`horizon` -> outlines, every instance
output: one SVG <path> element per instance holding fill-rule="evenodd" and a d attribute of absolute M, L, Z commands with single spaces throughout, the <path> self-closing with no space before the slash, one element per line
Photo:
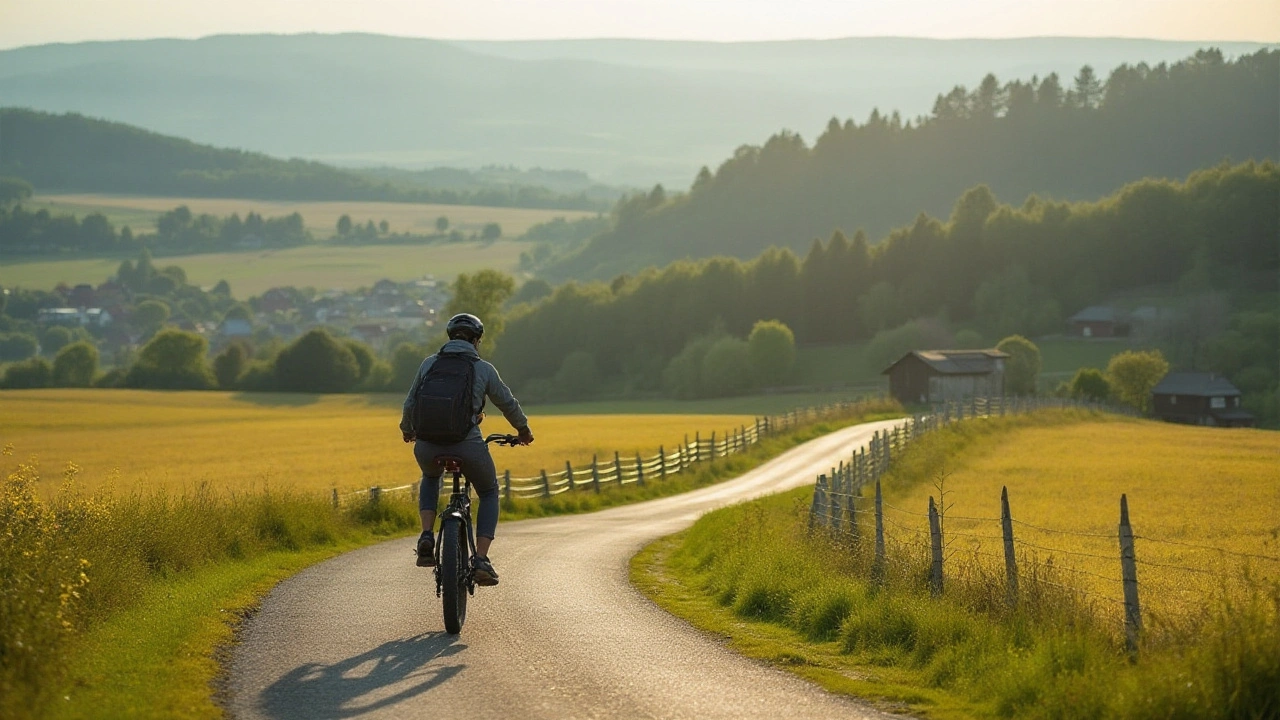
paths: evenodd
<path fill-rule="evenodd" d="M 736 43 L 798 42 L 874 38 L 903 38 L 933 40 L 1004 40 L 1046 38 L 1111 39 L 1222 43 L 1280 43 L 1280 16 L 1271 0 L 1236 0 L 1226 3 L 1203 0 L 1129 0 L 1121 6 L 1106 0 L 1030 0 L 1012 5 L 1001 0 L 971 0 L 959 4 L 930 0 L 906 8 L 873 0 L 790 0 L 740 0 L 727 12 L 722 3 L 705 0 L 651 0 L 647 2 L 583 0 L 527 0 L 518 4 L 496 0 L 374 0 L 355 6 L 336 0 L 229 0 L 214 7 L 186 0 L 49 0 L 39 5 L 6 1 L 5 22 L 0 28 L 0 50 L 47 45 L 158 39 L 193 40 L 225 35 L 283 35 L 360 33 L 414 39 L 475 42 L 618 40 Z"/>

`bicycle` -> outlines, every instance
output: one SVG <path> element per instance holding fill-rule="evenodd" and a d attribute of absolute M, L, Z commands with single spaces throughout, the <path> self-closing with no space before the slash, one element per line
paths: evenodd
<path fill-rule="evenodd" d="M 441 455 L 434 458 L 435 462 L 453 477 L 453 490 L 447 506 L 441 515 L 441 527 L 435 553 L 436 597 L 442 599 L 446 633 L 459 635 L 466 616 L 467 597 L 474 595 L 475 585 L 471 559 L 477 554 L 471 515 L 470 484 L 463 476 L 461 466 L 462 459 L 456 456 Z M 485 438 L 485 443 L 513 446 L 521 444 L 517 435 L 491 434 Z"/>

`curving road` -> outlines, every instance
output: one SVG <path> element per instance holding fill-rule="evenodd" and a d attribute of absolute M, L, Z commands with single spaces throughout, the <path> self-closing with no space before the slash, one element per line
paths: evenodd
<path fill-rule="evenodd" d="M 312 567 L 280 584 L 246 625 L 231 659 L 228 706 L 236 718 L 521 718 L 886 718 L 891 717 L 731 651 L 719 640 L 662 611 L 632 588 L 628 580 L 628 559 L 648 542 L 686 527 L 707 510 L 806 484 L 894 420 L 848 428 L 800 446 L 740 478 L 686 494 L 592 513 L 502 524 L 491 554 L 502 579 L 498 587 L 476 589 L 461 636 L 446 635 L 429 570 L 414 566 L 410 539 L 399 539 L 349 553 Z"/>

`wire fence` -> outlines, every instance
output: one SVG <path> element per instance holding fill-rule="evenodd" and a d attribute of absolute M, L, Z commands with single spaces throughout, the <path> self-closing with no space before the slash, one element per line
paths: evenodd
<path fill-rule="evenodd" d="M 1164 601 L 1202 597 L 1211 587 L 1238 580 L 1231 562 L 1272 564 L 1280 572 L 1280 557 L 1260 553 L 1235 551 L 1210 545 L 1134 534 L 1125 495 L 1121 495 L 1116 533 L 1051 528 L 1014 519 L 1007 488 L 1001 490 L 1001 516 L 984 517 L 948 514 L 944 494 L 919 510 L 894 506 L 883 499 L 881 480 L 899 458 L 924 435 L 965 419 L 1027 413 L 1049 408 L 1075 408 L 1134 414 L 1126 409 L 1059 399 L 994 399 L 945 404 L 928 414 L 914 416 L 890 431 L 876 433 L 869 443 L 817 479 L 808 521 L 810 529 L 821 528 L 853 541 L 847 547 L 871 555 L 867 565 L 874 582 L 885 583 L 894 575 L 924 574 L 931 593 L 941 595 L 949 582 L 957 582 L 989 596 L 999 590 L 999 604 L 1012 609 L 1023 603 L 1045 602 L 1049 590 L 1079 604 L 1121 609 L 1127 649 L 1136 654 L 1144 609 L 1139 597 L 1138 569 L 1144 566 L 1142 594 L 1154 593 Z M 1136 557 L 1136 541 L 1202 553 L 1201 567 Z M 866 487 L 874 487 L 874 498 L 862 497 Z"/>
<path fill-rule="evenodd" d="M 545 469 L 531 477 L 513 477 L 509 469 L 499 477 L 501 498 L 549 498 L 568 492 L 598 492 L 615 487 L 642 486 L 691 469 L 700 464 L 744 452 L 768 437 L 821 421 L 853 417 L 872 411 L 888 402 L 882 398 L 847 401 L 793 410 L 782 414 L 757 417 L 752 422 L 704 437 L 699 432 L 670 446 L 662 445 L 651 455 L 612 453 L 612 457 L 593 456 L 589 464 L 579 462 L 576 468 L 570 460 L 565 461 L 563 468 L 549 472 Z M 331 500 L 334 507 L 362 501 L 375 503 L 388 494 L 407 492 L 416 499 L 420 484 L 414 483 L 387 488 L 377 486 L 348 492 L 331 489 Z"/>

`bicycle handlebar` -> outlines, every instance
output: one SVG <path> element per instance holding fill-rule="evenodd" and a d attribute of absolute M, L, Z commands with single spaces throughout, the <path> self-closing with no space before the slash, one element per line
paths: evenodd
<path fill-rule="evenodd" d="M 511 446 L 517 446 L 522 444 L 518 436 L 507 434 L 491 434 L 485 438 L 485 444 L 496 443 L 500 445 Z"/>

